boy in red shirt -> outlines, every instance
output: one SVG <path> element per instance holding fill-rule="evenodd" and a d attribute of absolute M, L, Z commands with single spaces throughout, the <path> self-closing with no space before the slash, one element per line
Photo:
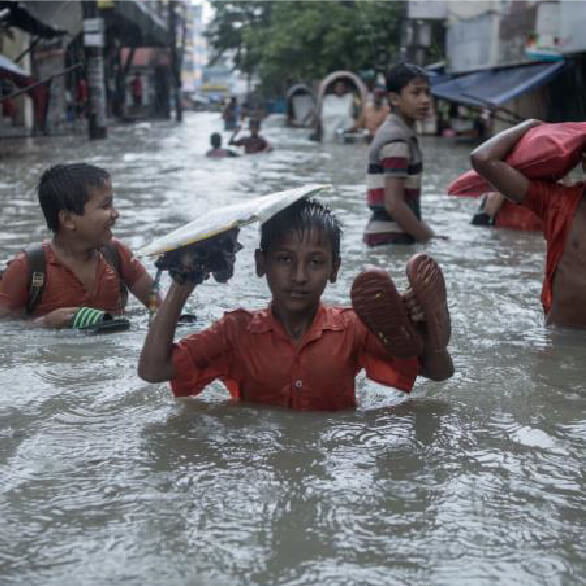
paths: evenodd
<path fill-rule="evenodd" d="M 512 167 L 504 160 L 524 134 L 531 128 L 542 123 L 537 120 L 528 120 L 498 134 L 475 149 L 471 155 L 472 166 L 500 192 L 509 199 L 534 211 L 543 221 L 544 236 L 547 242 L 546 269 L 542 292 L 542 302 L 547 324 L 586 329 L 586 204 L 584 196 L 584 183 L 567 186 L 554 182 L 528 180 L 521 172 Z"/>
<path fill-rule="evenodd" d="M 42 249 L 44 256 L 44 285 L 34 308 L 30 307 L 31 278 L 27 253 L 22 253 L 10 262 L 0 278 L 0 317 L 33 317 L 36 325 L 57 328 L 69 327 L 80 308 L 93 308 L 115 315 L 122 313 L 126 302 L 124 284 L 145 306 L 152 302 L 159 303 L 160 299 L 151 300 L 152 280 L 141 263 L 135 258 L 127 247 L 112 237 L 111 230 L 120 214 L 114 207 L 111 178 L 105 169 L 82 163 L 53 166 L 42 175 L 38 188 L 39 201 L 49 229 L 54 233 L 52 240 L 43 242 Z M 112 266 L 105 256 L 105 247 L 116 251 L 119 267 Z M 104 317 L 100 312 L 93 312 L 94 317 Z"/>
<path fill-rule="evenodd" d="M 362 368 L 372 380 L 410 392 L 418 373 L 438 381 L 447 378 L 453 373 L 451 358 L 446 348 L 449 337 L 449 322 L 443 277 L 435 261 L 424 255 L 413 258 L 407 272 L 414 291 L 401 298 L 387 275 L 380 271 L 365 272 L 355 280 L 352 292 L 354 309 L 323 306 L 319 299 L 328 281 L 335 282 L 340 264 L 340 225 L 332 213 L 315 200 L 300 200 L 279 213 L 262 225 L 260 249 L 255 251 L 256 271 L 259 277 L 265 276 L 273 299 L 266 309 L 256 311 L 238 310 L 227 313 L 210 327 L 173 344 L 175 323 L 195 285 L 205 279 L 210 269 L 195 258 L 185 259 L 183 271 L 173 276 L 174 280 L 152 324 L 144 344 L 138 368 L 139 376 L 150 382 L 170 381 L 175 396 L 196 395 L 214 379 L 223 380 L 234 399 L 304 410 L 337 410 L 355 407 L 354 378 Z M 417 327 L 409 317 L 426 320 Z M 235 255 L 227 253 L 229 264 Z"/>

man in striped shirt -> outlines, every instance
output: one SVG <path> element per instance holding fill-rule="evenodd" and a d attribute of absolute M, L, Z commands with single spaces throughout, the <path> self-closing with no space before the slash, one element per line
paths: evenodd
<path fill-rule="evenodd" d="M 433 235 L 432 230 L 421 219 L 420 199 L 422 168 L 422 157 L 414 127 L 415 121 L 423 119 L 429 114 L 431 100 L 429 80 L 425 71 L 416 65 L 401 63 L 392 68 L 387 75 L 387 91 L 392 110 L 383 125 L 379 127 L 369 148 L 367 178 L 367 204 L 372 212 L 364 234 L 364 242 L 370 246 L 386 244 L 409 244 L 428 241 Z"/>

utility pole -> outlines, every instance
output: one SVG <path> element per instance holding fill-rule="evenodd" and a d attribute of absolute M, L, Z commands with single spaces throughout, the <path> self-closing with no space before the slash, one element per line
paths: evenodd
<path fill-rule="evenodd" d="M 181 67 L 182 55 L 179 53 L 177 45 L 177 30 L 178 26 L 177 11 L 177 0 L 170 0 L 168 4 L 168 15 L 169 37 L 171 56 L 171 65 L 173 86 L 175 107 L 175 118 L 177 122 L 182 122 L 181 79 Z M 183 46 L 185 33 L 183 26 L 182 37 L 182 44 Z"/>
<path fill-rule="evenodd" d="M 88 124 L 89 140 L 106 139 L 107 134 L 106 119 L 103 50 L 104 42 L 103 19 L 99 17 L 99 12 L 96 0 L 81 1 L 84 26 L 84 46 L 86 70 L 86 77 L 89 101 Z"/>

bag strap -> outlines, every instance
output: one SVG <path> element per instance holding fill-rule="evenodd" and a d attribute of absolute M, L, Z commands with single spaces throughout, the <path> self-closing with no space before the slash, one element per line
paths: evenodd
<path fill-rule="evenodd" d="M 42 245 L 35 245 L 24 250 L 27 257 L 28 265 L 28 299 L 25 308 L 26 315 L 31 315 L 36 307 L 39 303 L 46 284 L 46 261 L 44 249 Z M 119 275 L 120 285 L 121 306 L 124 307 L 128 299 L 128 290 L 124 282 L 122 275 L 120 254 L 117 246 L 113 244 L 107 244 L 100 249 L 106 261 Z"/>
<path fill-rule="evenodd" d="M 101 251 L 106 261 L 118 274 L 120 282 L 120 295 L 121 307 L 125 306 L 129 297 L 128 289 L 124 281 L 122 274 L 122 263 L 118 246 L 112 243 L 109 243 L 100 248 Z"/>
<path fill-rule="evenodd" d="M 24 250 L 27 257 L 28 265 L 28 299 L 25 308 L 26 315 L 31 315 L 41 299 L 41 296 L 46 284 L 46 266 L 45 252 L 42 245 L 35 245 Z"/>

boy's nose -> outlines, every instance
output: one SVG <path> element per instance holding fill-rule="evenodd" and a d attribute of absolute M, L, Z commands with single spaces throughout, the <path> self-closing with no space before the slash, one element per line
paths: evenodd
<path fill-rule="evenodd" d="M 295 267 L 294 274 L 294 280 L 297 282 L 303 282 L 307 281 L 307 274 L 306 269 L 304 263 L 297 263 Z"/>

